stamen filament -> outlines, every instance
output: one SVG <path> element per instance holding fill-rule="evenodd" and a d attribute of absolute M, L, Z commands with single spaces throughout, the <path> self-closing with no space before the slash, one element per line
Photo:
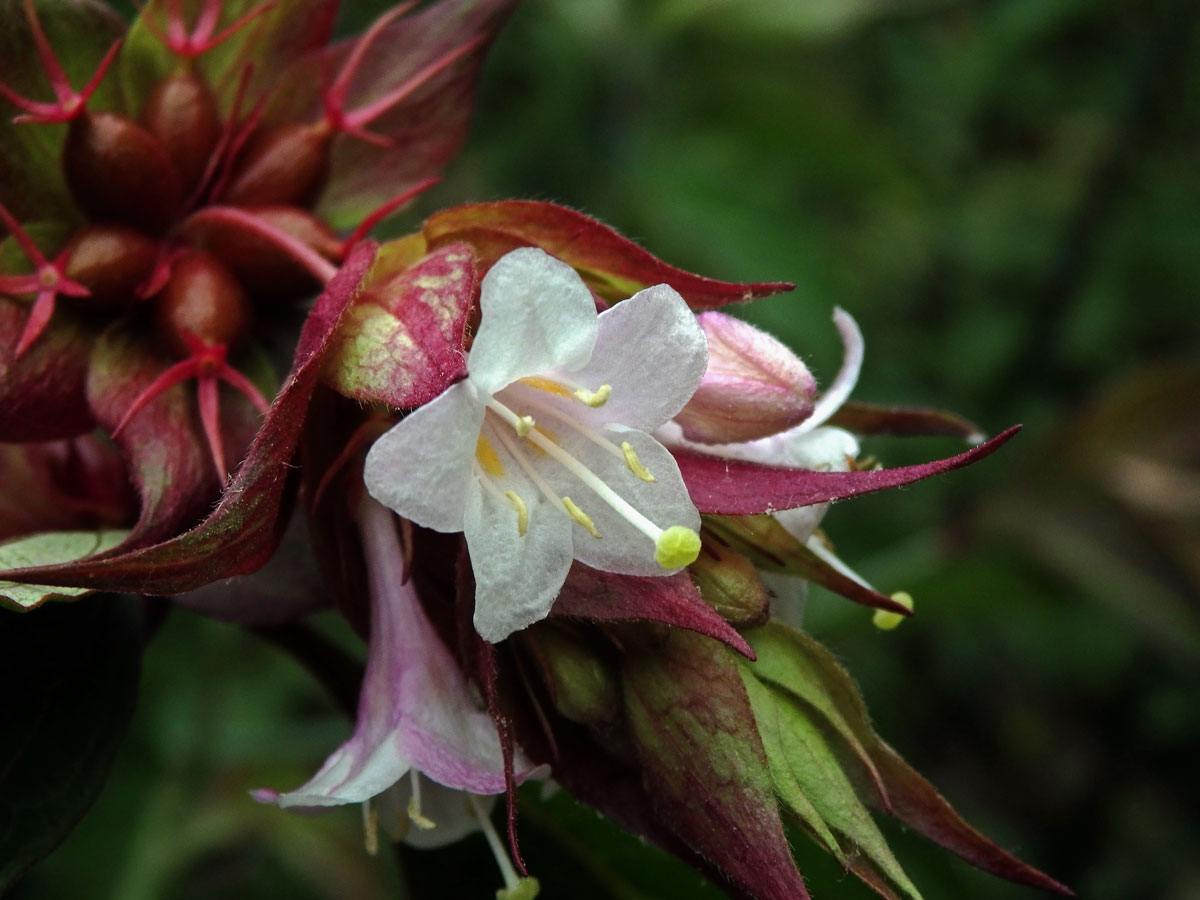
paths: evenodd
<path fill-rule="evenodd" d="M 524 438 L 541 449 L 575 476 L 619 514 L 653 541 L 657 542 L 663 530 L 638 511 L 577 459 L 536 430 L 530 430 Z M 516 429 L 521 418 L 505 405 L 491 397 L 486 403 L 486 407 L 493 410 Z"/>
<path fill-rule="evenodd" d="M 502 875 L 507 891 L 513 891 L 518 888 L 521 880 L 513 866 L 506 850 L 490 819 L 486 814 L 475 795 L 466 793 L 466 801 L 487 841 Z"/>
<path fill-rule="evenodd" d="M 368 855 L 373 856 L 377 855 L 379 846 L 378 836 L 379 822 L 379 814 L 377 805 L 370 798 L 362 803 L 362 814 L 364 837 L 364 846 Z"/>
<path fill-rule="evenodd" d="M 430 830 L 437 827 L 435 822 L 422 814 L 421 809 L 421 799 L 420 778 L 416 769 L 410 769 L 411 786 L 412 791 L 407 811 L 410 821 L 422 830 Z"/>

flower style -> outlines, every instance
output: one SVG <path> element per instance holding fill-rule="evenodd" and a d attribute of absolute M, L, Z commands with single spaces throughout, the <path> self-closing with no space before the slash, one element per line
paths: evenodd
<path fill-rule="evenodd" d="M 667 575 L 694 561 L 699 551 L 699 516 L 670 453 L 648 433 L 678 413 L 698 387 L 707 363 L 706 338 L 680 296 L 666 284 L 650 287 L 598 315 L 592 294 L 572 267 L 535 248 L 521 248 L 502 257 L 483 279 L 480 292 L 481 324 L 467 361 L 468 377 L 407 417 L 376 442 L 366 460 L 365 480 L 369 493 L 404 517 L 436 531 L 465 533 L 476 582 L 475 626 L 480 635 L 493 643 L 547 615 L 574 559 L 600 570 L 631 575 Z"/>

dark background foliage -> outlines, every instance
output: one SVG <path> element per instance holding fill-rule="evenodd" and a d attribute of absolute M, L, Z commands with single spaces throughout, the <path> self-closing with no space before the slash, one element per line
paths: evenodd
<path fill-rule="evenodd" d="M 471 142 L 443 184 L 395 226 L 399 231 L 443 204 L 517 196 L 562 202 L 602 218 L 672 263 L 716 278 L 796 281 L 797 292 L 744 309 L 747 316 L 790 342 L 826 382 L 841 358 L 829 311 L 840 304 L 860 321 L 869 351 L 858 399 L 948 406 L 994 432 L 1019 420 L 1026 433 L 979 467 L 910 489 L 840 503 L 825 522 L 841 556 L 883 590 L 911 590 L 921 614 L 892 634 L 875 631 L 866 612 L 818 591 L 810 603 L 810 630 L 839 654 L 859 680 L 880 731 L 980 828 L 1089 898 L 1188 898 L 1200 895 L 1195 753 L 1200 737 L 1200 473 L 1197 289 L 1200 279 L 1200 7 L 1182 0 L 974 0 L 530 0 L 516 15 L 489 63 Z M 246 789 L 299 784 L 349 727 L 298 666 L 255 637 L 177 612 L 149 646 L 136 720 L 105 793 L 77 831 L 16 893 L 26 898 L 398 897 L 406 879 L 413 897 L 484 896 L 499 883 L 480 839 L 434 854 L 404 853 L 403 869 L 363 854 L 356 809 L 308 819 L 256 806 Z M 530 795 L 523 826 L 529 861 L 552 897 L 699 897 L 694 877 L 560 797 Z M 977 873 L 912 836 L 890 829 L 896 853 L 927 897 L 1020 898 L 1034 895 Z M 800 862 L 817 900 L 868 895 L 798 840 Z M 866 449 L 892 465 L 957 451 L 952 442 L 875 440 Z M 348 30 L 375 12 L 366 2 L 346 13 Z"/>

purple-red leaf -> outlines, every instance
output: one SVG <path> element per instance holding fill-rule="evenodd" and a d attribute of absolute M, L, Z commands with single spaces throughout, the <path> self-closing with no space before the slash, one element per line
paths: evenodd
<path fill-rule="evenodd" d="M 22 569 L 2 573 L 6 580 L 135 592 L 171 594 L 192 590 L 217 579 L 252 571 L 263 565 L 276 547 L 284 526 L 285 489 L 293 482 L 292 458 L 303 426 L 309 398 L 318 383 L 323 352 L 370 264 L 376 249 L 372 243 L 358 245 L 316 304 L 304 325 L 292 370 L 242 464 L 214 512 L 193 530 L 150 547 L 129 551 L 118 547 L 109 553 L 70 564 Z"/>
<path fill-rule="evenodd" d="M 122 549 L 146 546 L 168 538 L 195 523 L 216 491 L 212 465 L 196 422 L 194 393 L 190 386 L 177 385 L 154 398 L 132 417 L 116 439 L 126 458 L 130 475 L 140 499 L 140 517 Z M 110 433 L 143 392 L 173 362 L 143 334 L 119 327 L 105 333 L 94 348 L 87 384 L 88 399 L 98 423 Z"/>
<path fill-rule="evenodd" d="M 721 515 L 754 515 L 847 498 L 852 496 L 901 486 L 969 465 L 991 454 L 1020 431 L 1020 425 L 1011 427 L 985 443 L 955 456 L 933 462 L 890 469 L 831 472 L 768 466 L 676 448 L 672 449 L 691 498 L 702 513 Z"/>
<path fill-rule="evenodd" d="M 957 437 L 976 443 L 983 440 L 984 432 L 972 422 L 953 413 L 935 408 L 879 405 L 852 401 L 847 401 L 829 418 L 829 424 L 838 426 L 857 434 L 898 436 L 902 437 L 919 436 L 944 436 Z"/>
<path fill-rule="evenodd" d="M 85 387 L 91 346 L 89 336 L 73 317 L 58 312 L 38 338 L 19 359 L 14 359 L 14 351 L 29 314 L 30 305 L 0 296 L 0 442 L 42 441 L 74 436 L 89 431 L 95 424 L 88 406 Z"/>
<path fill-rule="evenodd" d="M 325 366 L 325 381 L 345 396 L 365 402 L 384 402 L 398 408 L 415 407 L 432 400 L 465 373 L 464 331 L 469 310 L 478 290 L 473 256 L 466 244 L 456 243 L 442 247 L 410 266 L 401 248 L 382 246 L 358 297 L 332 341 Z"/>
<path fill-rule="evenodd" d="M 657 815 L 681 840 L 710 861 L 757 900 L 794 900 L 808 896 L 794 863 L 783 830 L 764 751 L 747 695 L 734 659 L 721 645 L 688 631 L 673 630 L 665 643 L 628 648 L 620 663 L 630 733 L 639 756 L 644 782 Z"/>
<path fill-rule="evenodd" d="M 664 282 L 679 292 L 693 309 L 709 309 L 793 290 L 793 285 L 781 282 L 742 284 L 728 283 L 695 275 L 666 264 L 606 225 L 572 209 L 544 202 L 517 200 L 465 205 L 440 212 L 425 221 L 422 232 L 432 248 L 459 239 L 471 244 L 485 269 L 506 253 L 519 247 L 536 246 L 576 268 L 594 292 L 609 301 L 619 301 L 646 287 Z"/>
<path fill-rule="evenodd" d="M 663 577 L 645 577 L 622 575 L 600 571 L 575 562 L 550 614 L 556 616 L 570 616 L 605 622 L 628 621 L 650 621 L 688 630 L 717 640 L 750 659 L 754 659 L 753 652 L 742 636 L 702 599 L 698 590 L 685 572 Z"/>

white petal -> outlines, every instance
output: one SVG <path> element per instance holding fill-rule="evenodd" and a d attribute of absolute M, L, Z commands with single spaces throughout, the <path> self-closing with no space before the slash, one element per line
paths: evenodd
<path fill-rule="evenodd" d="M 576 402 L 575 413 L 597 428 L 611 421 L 642 430 L 652 430 L 678 413 L 699 387 L 707 365 L 707 340 L 694 315 L 677 292 L 664 284 L 647 288 L 602 313 L 598 320 L 599 331 L 590 363 L 571 375 L 574 381 L 593 391 L 603 384 L 610 384 L 613 391 L 604 406 L 592 410 Z"/>
<path fill-rule="evenodd" d="M 825 423 L 848 399 L 857 383 L 864 356 L 864 338 L 854 319 L 841 308 L 834 308 L 833 319 L 843 343 L 844 351 L 843 363 L 835 379 L 817 402 L 810 417 L 796 427 L 801 431 L 809 431 Z"/>
<path fill-rule="evenodd" d="M 536 248 L 520 248 L 501 257 L 483 278 L 480 297 L 481 321 L 468 358 L 469 376 L 481 391 L 491 394 L 521 377 L 559 369 L 572 370 L 586 363 L 596 340 L 596 309 L 591 293 L 573 268 Z"/>
<path fill-rule="evenodd" d="M 468 501 L 464 528 L 476 584 L 475 627 L 480 636 L 491 642 L 498 642 L 514 632 L 546 617 L 565 579 L 572 561 L 571 533 L 566 515 L 553 507 L 534 489 L 519 492 L 529 515 L 526 534 L 519 534 L 516 508 L 508 501 L 479 486 Z"/>
<path fill-rule="evenodd" d="M 616 443 L 629 442 L 642 465 L 657 479 L 651 483 L 638 478 L 627 466 L 620 455 L 607 452 L 575 431 L 564 428 L 553 432 L 558 443 L 661 530 L 677 524 L 698 531 L 701 519 L 687 492 L 674 459 L 664 447 L 644 432 L 631 430 L 605 432 Z M 654 558 L 655 542 L 610 506 L 573 474 L 547 456 L 538 456 L 538 471 L 560 496 L 569 496 L 592 520 L 601 538 L 594 538 L 582 525 L 571 523 L 575 559 L 597 569 L 630 575 L 663 575 L 669 573 Z"/>
<path fill-rule="evenodd" d="M 472 468 L 477 441 L 485 411 L 468 380 L 452 386 L 434 400 L 413 412 L 375 442 L 366 459 L 363 482 L 373 497 L 402 516 L 428 528 L 443 532 L 462 531 L 468 492 L 473 481 Z"/>

